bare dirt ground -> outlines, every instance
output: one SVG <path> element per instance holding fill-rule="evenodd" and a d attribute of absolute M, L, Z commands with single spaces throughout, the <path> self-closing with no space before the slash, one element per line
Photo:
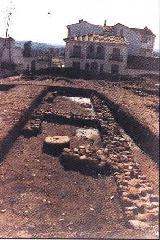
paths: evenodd
<path fill-rule="evenodd" d="M 76 133 L 77 127 L 69 125 L 62 125 L 51 123 L 43 122 L 42 129 L 42 133 L 36 137 L 26 138 L 20 135 L 10 150 L 0 167 L 0 176 L 1 182 L 0 191 L 1 195 L 0 200 L 0 238 L 12 237 L 33 238 L 47 237 L 72 238 L 98 238 L 102 237 L 106 238 L 131 239 L 153 239 L 157 238 L 157 234 L 153 229 L 151 232 L 130 229 L 126 226 L 125 221 L 117 192 L 116 184 L 112 172 L 106 176 L 96 176 L 82 172 L 70 171 L 65 170 L 60 163 L 59 158 L 48 155 L 42 152 L 42 147 L 44 138 L 49 135 L 66 135 L 71 137 L 71 146 L 74 147 L 91 143 L 85 138 L 77 138 Z M 82 81 L 77 81 L 76 86 L 88 88 L 98 88 L 120 104 L 146 124 L 157 134 L 157 120 L 158 116 L 151 107 L 147 112 L 145 103 L 154 99 L 148 100 L 148 97 L 142 97 L 132 94 L 130 90 L 123 89 L 113 84 L 103 87 L 99 83 L 92 81 L 88 82 Z M 134 154 L 141 166 L 141 169 L 148 179 L 154 189 L 156 194 L 158 191 L 158 167 L 156 163 L 143 152 L 129 139 Z M 77 103 L 58 97 L 54 102 L 52 110 L 62 113 L 71 112 L 75 113 L 80 112 L 88 114 L 88 111 Z M 18 99 L 18 95 L 15 94 L 14 105 L 19 104 L 24 105 L 25 93 L 23 92 L 23 98 Z M 67 86 L 76 84 L 69 84 L 64 81 L 64 82 L 54 84 Z M 2 92 L 1 99 L 6 99 L 6 95 L 11 97 L 11 91 L 9 96 Z M 26 87 L 24 88 L 33 90 L 34 86 Z M 40 82 L 30 82 L 33 84 L 40 85 Z M 21 86 L 18 94 L 21 94 L 22 86 Z M 141 110 L 144 115 L 139 117 Z M 157 97 L 153 97 L 157 104 Z M 53 84 L 49 79 L 48 84 Z M 47 84 L 41 81 L 41 85 Z M 28 99 L 33 98 L 30 95 Z M 151 119 L 147 117 L 151 115 Z"/>
<path fill-rule="evenodd" d="M 144 90 L 155 90 L 157 94 L 158 93 L 159 85 L 158 87 L 159 81 L 153 80 L 149 80 L 147 81 L 141 81 L 134 83 L 130 82 L 114 83 L 106 83 L 101 81 L 101 86 L 103 86 L 103 90 L 107 97 L 120 106 L 124 111 L 129 113 L 137 119 L 144 126 L 148 128 L 151 132 L 157 136 L 159 136 L 159 120 L 158 122 L 159 114 L 159 99 L 157 95 L 153 94 L 144 92 Z M 139 93 L 138 90 L 134 91 L 135 89 L 139 89 Z M 144 95 L 143 92 L 145 93 Z"/>
<path fill-rule="evenodd" d="M 61 237 L 96 236 L 98 232 L 103 236 L 111 229 L 114 222 L 116 230 L 121 230 L 125 229 L 123 215 L 116 196 L 114 200 L 111 200 L 111 196 L 116 195 L 116 186 L 112 176 L 102 177 L 96 178 L 72 171 L 65 171 L 57 158 L 52 157 L 42 153 L 42 146 L 45 135 L 68 135 L 73 137 L 75 133 L 75 128 L 71 126 L 62 126 L 44 123 L 44 130 L 41 136 L 29 139 L 19 137 L 14 146 L 8 155 L 5 161 L 1 167 L 1 179 L 3 183 L 1 195 L 1 210 L 6 209 L 2 216 L 3 220 L 0 229 L 1 237 Z M 71 144 L 76 147 L 78 140 L 74 137 Z"/>

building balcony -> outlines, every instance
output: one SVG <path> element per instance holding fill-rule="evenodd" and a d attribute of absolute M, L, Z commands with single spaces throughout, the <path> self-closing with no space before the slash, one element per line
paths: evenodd
<path fill-rule="evenodd" d="M 99 55 L 97 54 L 95 58 L 96 59 L 100 60 L 104 60 L 105 59 L 104 55 Z"/>
<path fill-rule="evenodd" d="M 87 54 L 86 58 L 89 59 L 96 59 L 96 57 L 92 54 Z"/>
<path fill-rule="evenodd" d="M 124 62 L 123 61 L 123 56 L 122 55 L 118 55 L 110 54 L 109 56 L 109 60 L 112 61 Z"/>
<path fill-rule="evenodd" d="M 70 58 L 76 58 L 81 59 L 83 57 L 81 55 L 77 54 L 72 54 L 71 53 Z"/>
<path fill-rule="evenodd" d="M 102 55 L 87 55 L 87 57 L 85 58 L 90 59 L 95 59 L 96 61 L 96 59 L 100 60 L 104 60 L 106 58 Z"/>

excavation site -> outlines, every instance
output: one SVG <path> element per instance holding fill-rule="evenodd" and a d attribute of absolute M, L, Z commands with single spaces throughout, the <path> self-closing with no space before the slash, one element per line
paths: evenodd
<path fill-rule="evenodd" d="M 158 113 L 156 109 L 158 96 L 153 91 L 143 94 L 142 90 L 137 91 L 133 85 L 128 83 L 117 83 L 94 80 L 81 80 L 73 79 L 69 81 L 64 78 L 58 80 L 53 78 L 35 79 L 25 79 L 21 75 L 0 80 L 0 164 L 0 176 L 1 180 L 0 193 L 0 238 L 70 238 L 145 239 L 155 239 L 158 235 L 158 208 L 159 204 L 158 187 L 158 133 L 156 120 Z M 135 104 L 131 106 L 131 100 L 135 98 Z M 140 110 L 140 104 L 143 100 L 145 103 Z M 152 103 L 152 108 L 147 106 Z M 148 116 L 152 116 L 152 121 Z"/>

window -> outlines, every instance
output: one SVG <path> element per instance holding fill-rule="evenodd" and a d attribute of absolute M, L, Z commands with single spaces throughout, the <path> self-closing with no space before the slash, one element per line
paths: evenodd
<path fill-rule="evenodd" d="M 79 58 L 81 57 L 81 46 L 73 46 L 73 53 L 72 57 Z"/>
<path fill-rule="evenodd" d="M 94 58 L 94 46 L 90 45 L 87 49 L 87 58 Z"/>
<path fill-rule="evenodd" d="M 97 72 L 98 68 L 98 66 L 97 62 L 92 62 L 91 65 L 91 71 L 93 72 Z"/>
<path fill-rule="evenodd" d="M 123 29 L 121 29 L 120 32 L 120 36 L 123 37 Z"/>
<path fill-rule="evenodd" d="M 147 49 L 143 48 L 141 48 L 139 52 L 139 55 L 144 56 L 146 56 Z"/>
<path fill-rule="evenodd" d="M 76 69 L 80 69 L 80 62 L 73 62 L 72 65 L 73 68 Z"/>
<path fill-rule="evenodd" d="M 113 55 L 116 56 L 120 56 L 120 49 L 118 48 L 113 48 Z"/>
<path fill-rule="evenodd" d="M 142 35 L 141 42 L 143 43 L 147 43 L 149 39 L 148 40 L 148 36 L 144 35 Z"/>
<path fill-rule="evenodd" d="M 114 75 L 118 75 L 119 73 L 119 65 L 114 64 L 112 65 L 111 66 L 111 74 Z"/>
<path fill-rule="evenodd" d="M 100 46 L 97 47 L 96 58 L 100 59 L 104 59 L 104 54 L 105 56 L 104 51 L 104 47 Z"/>
<path fill-rule="evenodd" d="M 85 70 L 88 71 L 89 71 L 89 67 L 90 67 L 89 63 L 86 63 L 85 66 Z"/>
<path fill-rule="evenodd" d="M 104 65 L 102 64 L 100 64 L 100 73 L 103 73 Z"/>

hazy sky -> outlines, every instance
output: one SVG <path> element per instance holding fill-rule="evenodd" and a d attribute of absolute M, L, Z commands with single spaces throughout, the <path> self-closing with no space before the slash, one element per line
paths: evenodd
<path fill-rule="evenodd" d="M 159 0 L 0 0 L 0 36 L 4 37 L 7 15 L 10 8 L 14 8 L 9 32 L 12 37 L 18 40 L 29 40 L 57 44 L 64 44 L 63 40 L 66 36 L 67 32 L 66 29 L 66 25 L 78 22 L 79 19 L 83 19 L 94 24 L 103 24 L 106 18 L 108 26 L 119 22 L 130 27 L 144 28 L 146 26 L 152 30 L 157 35 L 156 39 L 155 48 L 159 48 L 159 4 Z"/>

